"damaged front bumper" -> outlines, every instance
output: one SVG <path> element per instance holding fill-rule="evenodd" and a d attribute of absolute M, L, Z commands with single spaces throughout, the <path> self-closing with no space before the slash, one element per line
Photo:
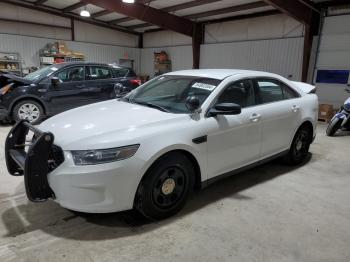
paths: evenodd
<path fill-rule="evenodd" d="M 55 197 L 54 193 L 48 183 L 47 175 L 65 161 L 62 149 L 53 144 L 54 140 L 54 135 L 49 132 L 43 132 L 36 128 L 26 121 L 23 120 L 17 123 L 8 134 L 5 145 L 5 155 L 7 168 L 9 173 L 14 176 L 24 176 L 25 188 L 28 199 L 34 202 L 41 202 Z M 27 142 L 29 131 L 33 132 L 33 137 Z"/>

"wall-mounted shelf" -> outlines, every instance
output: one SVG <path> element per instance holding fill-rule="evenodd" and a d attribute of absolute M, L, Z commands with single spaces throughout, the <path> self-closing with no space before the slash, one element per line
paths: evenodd
<path fill-rule="evenodd" d="M 0 71 L 14 73 L 20 75 L 22 75 L 22 66 L 19 53 L 11 52 L 1 52 L 0 50 Z"/>

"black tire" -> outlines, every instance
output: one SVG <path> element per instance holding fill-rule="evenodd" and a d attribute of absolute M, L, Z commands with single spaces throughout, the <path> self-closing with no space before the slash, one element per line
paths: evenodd
<path fill-rule="evenodd" d="M 311 142 L 312 142 L 312 136 L 313 136 L 311 127 L 305 126 L 301 126 L 296 133 L 288 153 L 285 157 L 284 159 L 287 164 L 292 165 L 298 165 L 304 162 L 308 155 Z"/>
<path fill-rule="evenodd" d="M 14 120 L 17 122 L 23 119 L 24 119 L 28 120 L 31 124 L 35 125 L 41 123 L 44 117 L 44 111 L 42 106 L 37 102 L 33 100 L 24 100 L 19 102 L 13 107 L 12 114 Z M 26 106 L 31 113 L 32 111 L 32 115 L 31 116 L 29 112 L 27 116 L 23 116 L 23 108 L 25 108 Z"/>
<path fill-rule="evenodd" d="M 341 121 L 336 116 L 329 124 L 326 131 L 327 136 L 333 136 L 341 126 Z"/>
<path fill-rule="evenodd" d="M 195 176 L 195 172 L 191 161 L 183 154 L 179 152 L 172 152 L 165 155 L 156 161 L 147 172 L 145 176 L 140 183 L 135 198 L 134 208 L 137 210 L 147 218 L 153 220 L 163 219 L 173 215 L 180 211 L 185 204 L 194 184 Z"/>

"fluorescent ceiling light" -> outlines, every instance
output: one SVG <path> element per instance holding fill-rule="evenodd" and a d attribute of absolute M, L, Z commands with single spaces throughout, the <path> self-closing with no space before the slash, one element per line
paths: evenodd
<path fill-rule="evenodd" d="M 125 3 L 134 3 L 136 1 L 134 0 L 121 0 Z"/>
<path fill-rule="evenodd" d="M 86 10 L 82 10 L 80 13 L 80 16 L 85 17 L 90 17 L 90 12 Z"/>

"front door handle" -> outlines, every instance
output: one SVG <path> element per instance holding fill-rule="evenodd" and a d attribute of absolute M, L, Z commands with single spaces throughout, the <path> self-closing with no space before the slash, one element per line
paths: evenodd
<path fill-rule="evenodd" d="M 292 111 L 295 113 L 299 111 L 300 107 L 296 105 L 293 105 L 292 107 Z"/>
<path fill-rule="evenodd" d="M 258 122 L 260 120 L 261 116 L 260 114 L 253 113 L 250 117 L 250 121 L 253 122 Z"/>

